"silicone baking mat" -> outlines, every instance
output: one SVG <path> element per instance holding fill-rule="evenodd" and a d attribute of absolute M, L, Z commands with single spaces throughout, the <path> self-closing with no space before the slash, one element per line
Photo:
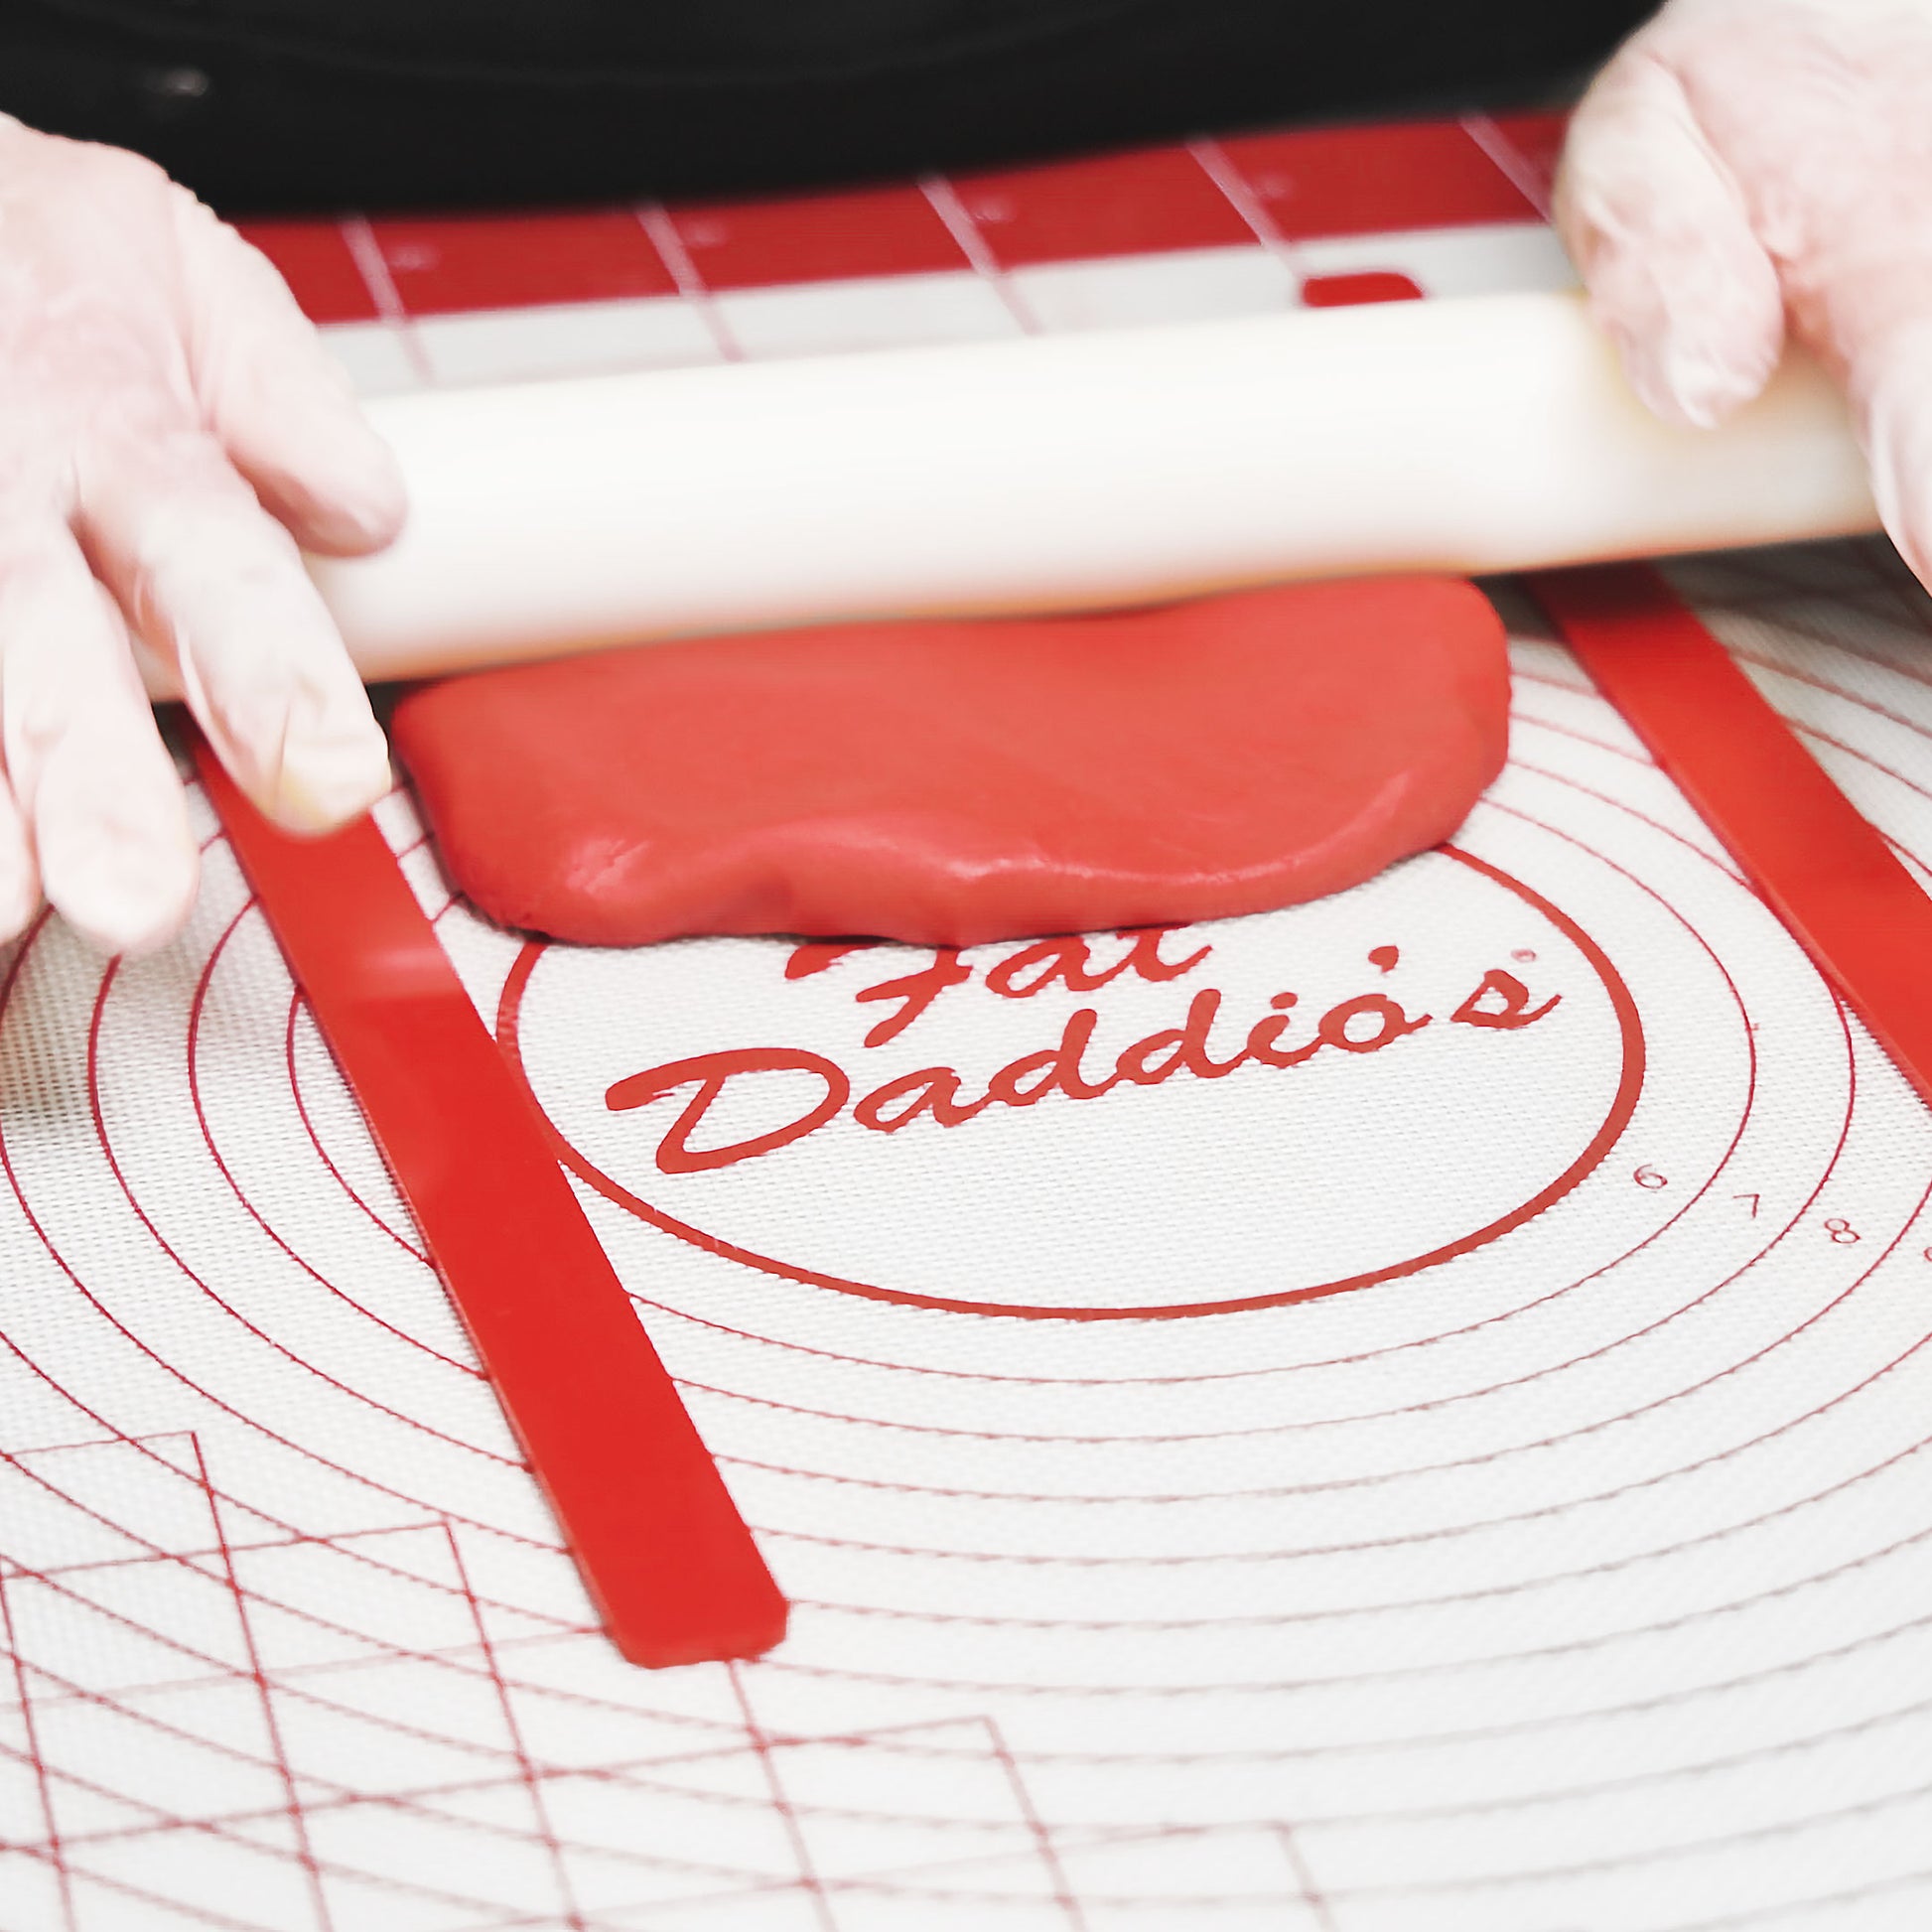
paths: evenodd
<path fill-rule="evenodd" d="M 758 1665 L 639 1672 L 603 1639 L 410 1225 L 207 813 L 207 885 L 191 931 L 160 957 L 106 965 L 45 923 L 7 955 L 0 1015 L 0 1925 L 7 1932 L 211 1927 L 303 1932 L 1672 1932 L 1752 1926 L 1904 1932 L 1932 1915 L 1932 1129 L 1925 1112 L 1548 631 L 1517 609 L 1513 761 L 1454 843 L 1326 903 L 1219 925 L 964 954 L 725 939 L 615 953 L 527 945 L 453 906 L 401 791 L 379 813 L 483 1013 L 547 1116 L 587 1209 L 796 1610 L 785 1646 Z M 1555 282 L 1566 272 L 1538 212 L 1554 127 L 1484 122 L 1236 141 L 783 205 L 259 230 L 370 388 Z M 1855 543 L 1680 566 L 1677 583 L 1915 871 L 1932 849 L 1932 611 L 1886 550 Z M 655 1067 L 750 1048 L 762 1064 L 632 1107 Z"/>

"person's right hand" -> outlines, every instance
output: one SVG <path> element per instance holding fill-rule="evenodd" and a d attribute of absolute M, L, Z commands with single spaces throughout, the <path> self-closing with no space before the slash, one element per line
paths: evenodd
<path fill-rule="evenodd" d="M 1670 0 L 1600 72 L 1574 115 L 1558 187 L 1557 222 L 1638 393 L 1664 418 L 1704 426 L 1721 421 L 1764 388 L 1789 335 L 1809 347 L 1845 389 L 1870 466 L 1873 491 L 1886 527 L 1911 566 L 1932 587 L 1932 0 Z"/>
<path fill-rule="evenodd" d="M 45 897 L 84 936 L 107 950 L 146 950 L 173 935 L 194 901 L 198 859 L 174 765 L 158 734 L 128 640 L 132 634 L 175 670 L 187 702 L 236 781 L 267 814 L 291 829 L 322 832 L 362 812 L 388 785 L 387 752 L 363 690 L 297 551 L 359 554 L 387 544 L 403 520 L 403 489 L 391 456 L 360 415 L 346 380 L 267 260 L 153 165 L 127 152 L 46 136 L 0 115 L 0 938 L 24 929 Z"/>

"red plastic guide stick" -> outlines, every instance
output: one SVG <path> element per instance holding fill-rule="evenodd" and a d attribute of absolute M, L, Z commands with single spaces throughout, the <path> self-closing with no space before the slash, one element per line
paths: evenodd
<path fill-rule="evenodd" d="M 1605 566 L 1532 575 L 1525 582 L 1580 660 L 1833 985 L 1928 1104 L 1932 1104 L 1932 900 L 1874 828 L 1859 813 L 1725 650 L 1651 568 Z"/>
<path fill-rule="evenodd" d="M 419 1226 L 614 1640 L 626 1659 L 651 1667 L 759 1655 L 783 1636 L 787 1608 L 618 1278 L 381 833 L 369 818 L 319 842 L 286 837 L 251 808 L 198 738 L 199 770 L 242 867 Z"/>

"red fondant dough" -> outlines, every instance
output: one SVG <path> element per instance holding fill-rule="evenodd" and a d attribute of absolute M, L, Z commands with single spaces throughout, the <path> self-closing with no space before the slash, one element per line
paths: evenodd
<path fill-rule="evenodd" d="M 625 946 L 696 933 L 861 934 L 955 946 L 1029 934 L 1180 922 L 1260 910 L 1341 890 L 1449 835 L 1500 767 L 1506 750 L 1507 669 L 1502 626 L 1481 594 L 1457 580 L 1402 579 L 1261 590 L 1124 614 L 1046 619 L 877 623 L 642 646 L 451 679 L 413 692 L 397 709 L 393 732 L 455 882 L 489 918 L 572 941 Z"/>

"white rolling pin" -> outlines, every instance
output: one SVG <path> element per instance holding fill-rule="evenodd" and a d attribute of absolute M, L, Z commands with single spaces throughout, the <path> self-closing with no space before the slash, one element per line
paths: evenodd
<path fill-rule="evenodd" d="M 1667 428 L 1641 408 L 1576 295 L 1529 294 L 1295 313 L 1277 317 L 420 394 L 373 403 L 371 413 L 399 455 L 413 500 L 410 524 L 391 552 L 363 562 L 316 561 L 312 569 L 365 677 L 387 678 L 654 637 L 896 615 L 971 614 L 1113 606 L 1279 579 L 1413 570 L 1478 573 L 1872 530 L 1877 518 L 1843 404 L 1815 365 L 1793 355 L 1762 400 L 1716 432 Z"/>

